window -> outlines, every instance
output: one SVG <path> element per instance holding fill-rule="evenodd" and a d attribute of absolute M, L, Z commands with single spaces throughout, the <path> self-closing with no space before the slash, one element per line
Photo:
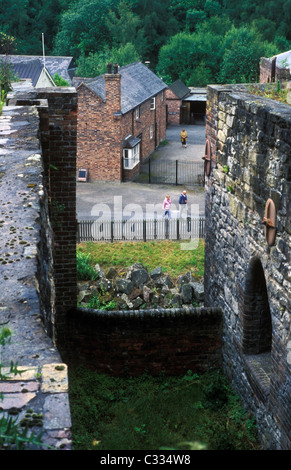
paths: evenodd
<path fill-rule="evenodd" d="M 140 117 L 140 107 L 138 106 L 135 110 L 135 115 L 136 119 L 139 119 Z"/>
<path fill-rule="evenodd" d="M 153 138 L 153 125 L 151 125 L 150 128 L 150 140 L 154 139 Z"/>
<path fill-rule="evenodd" d="M 123 151 L 123 168 L 126 169 L 131 169 L 133 168 L 139 163 L 140 159 L 140 144 L 138 144 L 132 148 L 125 148 Z"/>
<path fill-rule="evenodd" d="M 151 110 L 155 110 L 155 97 L 153 97 L 152 99 L 151 97 L 150 108 Z"/>
<path fill-rule="evenodd" d="M 163 103 L 164 101 L 164 91 L 162 91 L 161 100 Z"/>

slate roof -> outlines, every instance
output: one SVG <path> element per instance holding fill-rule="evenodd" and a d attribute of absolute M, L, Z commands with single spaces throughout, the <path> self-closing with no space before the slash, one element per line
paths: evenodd
<path fill-rule="evenodd" d="M 40 77 L 43 67 L 41 61 L 37 60 L 30 60 L 32 61 L 17 63 L 13 65 L 14 73 L 21 79 L 26 79 L 28 78 L 32 80 L 32 85 L 35 87 Z"/>
<path fill-rule="evenodd" d="M 190 93 L 190 89 L 179 79 L 172 83 L 172 84 L 169 88 L 178 98 L 182 99 L 187 95 Z"/>
<path fill-rule="evenodd" d="M 45 56 L 45 64 L 46 68 L 52 77 L 57 73 L 71 84 L 72 78 L 73 78 L 76 67 L 74 63 L 73 57 L 65 56 Z M 0 55 L 0 59 L 6 59 L 14 65 L 17 64 L 26 63 L 31 61 L 40 60 L 42 67 L 44 64 L 43 56 L 17 55 Z"/>
<path fill-rule="evenodd" d="M 140 62 L 136 62 L 119 68 L 118 72 L 121 76 L 121 112 L 124 114 L 133 109 L 162 91 L 167 88 L 167 85 L 154 73 L 146 66 Z M 84 84 L 96 94 L 105 100 L 106 99 L 105 92 L 105 83 L 104 74 L 90 80 L 84 80 Z"/>

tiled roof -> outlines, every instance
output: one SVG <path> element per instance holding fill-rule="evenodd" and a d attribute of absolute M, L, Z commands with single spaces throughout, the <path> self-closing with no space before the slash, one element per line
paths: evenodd
<path fill-rule="evenodd" d="M 124 114 L 157 94 L 168 87 L 155 73 L 154 73 L 146 66 L 140 62 L 136 62 L 119 68 L 118 72 L 121 76 L 121 112 Z M 84 81 L 87 87 L 103 99 L 105 100 L 105 83 L 104 74 L 92 79 Z"/>
<path fill-rule="evenodd" d="M 74 62 L 72 57 L 62 56 L 45 56 L 45 65 L 51 76 L 54 77 L 55 73 L 58 73 L 59 75 L 70 83 L 73 77 L 75 68 Z M 43 67 L 44 63 L 43 56 L 17 55 L 10 55 L 8 56 L 4 55 L 0 55 L 0 59 L 7 60 L 13 64 L 20 64 L 24 62 L 39 60 Z"/>
<path fill-rule="evenodd" d="M 179 79 L 172 83 L 173 84 L 169 87 L 171 90 L 177 97 L 181 99 L 183 98 L 190 93 L 190 89 Z"/>
<path fill-rule="evenodd" d="M 32 85 L 35 87 L 42 71 L 43 67 L 40 61 L 36 59 L 37 60 L 31 60 L 27 62 L 22 62 L 13 64 L 13 68 L 14 72 L 18 77 L 20 79 L 28 79 L 28 78 L 32 80 Z"/>

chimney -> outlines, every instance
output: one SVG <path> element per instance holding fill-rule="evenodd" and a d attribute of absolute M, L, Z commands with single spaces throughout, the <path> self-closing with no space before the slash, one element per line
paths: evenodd
<path fill-rule="evenodd" d="M 113 68 L 114 72 L 112 73 L 111 64 L 107 64 L 108 73 L 104 75 L 105 81 L 105 90 L 106 96 L 105 96 L 107 108 L 109 112 L 109 116 L 112 113 L 116 115 L 120 115 L 121 111 L 121 76 L 118 72 L 118 64 L 113 64 Z"/>

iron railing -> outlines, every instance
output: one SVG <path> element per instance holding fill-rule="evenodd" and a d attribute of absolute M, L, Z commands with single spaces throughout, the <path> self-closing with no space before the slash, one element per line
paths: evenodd
<path fill-rule="evenodd" d="M 137 220 L 122 220 L 118 221 L 112 220 L 80 220 L 77 224 L 77 243 L 89 241 L 122 241 L 139 240 L 144 241 L 169 239 L 170 240 L 190 240 L 204 238 L 205 234 L 205 217 L 192 218 L 188 217 L 184 219 L 180 218 L 170 219 L 165 218 L 148 220 L 149 219 Z"/>
<path fill-rule="evenodd" d="M 204 186 L 204 162 L 175 160 L 157 159 L 158 160 L 148 159 L 147 161 L 141 164 L 140 171 L 140 179 L 144 182 L 152 184 L 165 184 L 195 186 Z"/>

